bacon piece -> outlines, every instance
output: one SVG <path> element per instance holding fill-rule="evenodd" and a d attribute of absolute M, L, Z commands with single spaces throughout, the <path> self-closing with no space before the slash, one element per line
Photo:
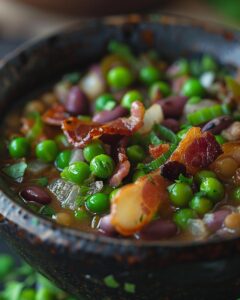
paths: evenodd
<path fill-rule="evenodd" d="M 155 145 L 150 145 L 149 148 L 149 152 L 151 156 L 155 159 L 157 158 L 169 150 L 169 144 L 159 144 L 161 145 L 153 146 Z"/>
<path fill-rule="evenodd" d="M 111 209 L 111 223 L 119 233 L 125 236 L 129 236 L 133 234 L 142 229 L 144 225 L 148 224 L 152 219 L 157 210 L 165 206 L 166 203 L 169 203 L 167 189 L 168 181 L 166 180 L 156 172 L 140 178 L 134 183 L 126 185 L 120 189 L 112 200 Z"/>
<path fill-rule="evenodd" d="M 214 137 L 211 133 L 207 132 L 202 133 L 201 128 L 197 127 L 192 127 L 187 133 L 184 139 L 180 143 L 168 161 L 177 161 L 185 165 L 189 173 L 194 174 L 200 169 L 205 168 L 213 162 L 222 152 L 221 146 L 217 142 Z"/>
<path fill-rule="evenodd" d="M 55 104 L 48 110 L 43 114 L 42 119 L 44 122 L 50 125 L 59 126 L 61 126 L 62 122 L 70 116 L 68 112 L 67 114 L 65 107 L 63 105 L 59 104 Z"/>
<path fill-rule="evenodd" d="M 115 187 L 119 186 L 122 182 L 122 181 L 129 173 L 131 165 L 126 154 L 126 150 L 125 149 L 127 145 L 128 139 L 128 137 L 124 137 L 120 142 L 119 144 L 120 144 L 118 148 L 117 149 L 118 163 L 116 169 L 109 182 L 110 186 Z"/>
<path fill-rule="evenodd" d="M 62 128 L 70 143 L 76 147 L 82 148 L 92 140 L 100 137 L 103 135 L 117 135 L 130 136 L 140 128 L 143 124 L 144 112 L 145 112 L 143 104 L 137 101 L 132 104 L 131 111 L 131 116 L 128 118 L 119 118 L 115 120 L 102 125 L 97 123 L 83 121 L 76 118 L 72 117 L 62 122 Z"/>

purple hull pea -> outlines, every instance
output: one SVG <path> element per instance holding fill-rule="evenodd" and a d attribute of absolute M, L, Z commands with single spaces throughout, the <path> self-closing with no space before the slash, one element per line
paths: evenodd
<path fill-rule="evenodd" d="M 35 186 L 28 186 L 30 187 L 26 187 L 20 192 L 20 196 L 25 200 L 29 202 L 34 202 L 45 205 L 50 203 L 51 202 L 51 198 L 47 192 L 43 189 L 41 187 Z"/>
<path fill-rule="evenodd" d="M 156 103 L 160 105 L 162 107 L 163 113 L 165 118 L 177 118 L 181 117 L 182 113 L 183 113 L 184 107 L 186 103 L 188 98 L 183 96 L 172 96 L 167 98 L 159 100 Z"/>
<path fill-rule="evenodd" d="M 169 118 L 164 120 L 162 120 L 164 121 L 160 124 L 168 128 L 174 132 L 175 133 L 176 133 L 180 130 L 180 126 L 178 121 L 174 119 Z"/>
<path fill-rule="evenodd" d="M 111 223 L 110 220 L 111 219 L 110 215 L 107 215 L 101 218 L 99 223 L 98 230 L 103 234 L 109 236 L 115 236 L 117 233 L 115 229 Z"/>
<path fill-rule="evenodd" d="M 78 86 L 75 86 L 71 88 L 69 92 L 65 103 L 65 107 L 67 111 L 71 114 L 77 116 L 75 115 L 87 114 L 89 111 L 89 105 L 88 100 L 85 94 L 82 92 Z"/>
<path fill-rule="evenodd" d="M 177 232 L 177 227 L 175 223 L 173 221 L 169 220 L 157 220 L 152 222 L 143 228 L 143 230 L 139 233 L 139 237 L 146 240 L 157 240 L 166 239 L 175 236 Z"/>
<path fill-rule="evenodd" d="M 228 210 L 224 210 L 222 209 L 210 214 L 208 214 L 204 217 L 204 221 L 206 225 L 210 231 L 215 232 L 222 227 L 222 226 L 227 215 L 229 215 L 231 212 Z"/>
<path fill-rule="evenodd" d="M 118 118 L 126 116 L 129 113 L 127 109 L 126 109 L 121 106 L 118 106 L 111 111 L 103 111 L 97 114 L 93 117 L 93 121 L 99 123 L 104 123 L 112 121 Z"/>

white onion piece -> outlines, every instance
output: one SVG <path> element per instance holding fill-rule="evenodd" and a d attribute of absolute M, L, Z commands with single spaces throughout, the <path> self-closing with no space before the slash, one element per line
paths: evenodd
<path fill-rule="evenodd" d="M 200 219 L 192 219 L 188 221 L 190 222 L 189 223 L 188 230 L 193 235 L 194 239 L 203 239 L 209 235 L 209 232 L 206 226 L 202 220 Z"/>
<path fill-rule="evenodd" d="M 39 174 L 48 169 L 50 165 L 39 160 L 34 160 L 28 163 L 27 171 L 35 175 Z"/>
<path fill-rule="evenodd" d="M 73 150 L 72 151 L 71 156 L 69 164 L 71 164 L 75 162 L 84 161 L 83 150 L 81 149 L 75 149 Z"/>
<path fill-rule="evenodd" d="M 95 66 L 96 67 L 91 68 L 89 72 L 84 76 L 80 82 L 80 86 L 82 90 L 87 96 L 90 100 L 95 100 L 100 94 L 104 93 L 105 89 L 105 82 L 103 76 L 99 67 Z"/>
<path fill-rule="evenodd" d="M 200 81 L 202 85 L 205 89 L 209 89 L 212 85 L 214 82 L 215 78 L 215 74 L 212 72 L 206 72 L 202 74 L 200 78 Z"/>
<path fill-rule="evenodd" d="M 90 194 L 91 195 L 101 191 L 103 189 L 104 185 L 103 181 L 96 181 L 92 182 L 89 186 L 89 189 L 88 194 Z"/>
<path fill-rule="evenodd" d="M 208 107 L 218 104 L 216 101 L 210 100 L 202 100 L 202 101 L 196 104 L 193 104 L 187 103 L 184 108 L 184 115 L 189 115 L 187 114 L 192 113 L 199 110 L 200 109 L 207 107 Z"/>
<path fill-rule="evenodd" d="M 62 103 L 64 103 L 68 95 L 69 91 L 71 87 L 70 83 L 66 82 L 59 82 L 59 83 L 55 85 L 54 90 L 54 92 L 57 96 L 58 100 Z"/>
<path fill-rule="evenodd" d="M 154 104 L 148 108 L 145 113 L 143 122 L 144 122 L 143 126 L 140 128 L 138 132 L 142 134 L 148 133 L 152 128 L 154 124 L 158 124 L 162 122 L 164 118 L 162 109 L 160 105 L 158 104 Z"/>
<path fill-rule="evenodd" d="M 80 193 L 80 187 L 70 182 L 67 182 L 61 179 L 58 179 L 54 181 L 49 185 L 47 187 L 55 196 L 59 202 L 60 202 L 62 207 L 67 208 L 69 208 L 73 210 L 77 208 L 76 207 L 75 201 L 77 197 Z"/>

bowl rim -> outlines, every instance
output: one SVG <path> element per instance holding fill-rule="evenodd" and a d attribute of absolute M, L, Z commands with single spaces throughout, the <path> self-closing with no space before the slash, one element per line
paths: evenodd
<path fill-rule="evenodd" d="M 240 237 L 232 237 L 223 239 L 203 241 L 182 241 L 178 240 L 173 242 L 157 240 L 159 241 L 136 240 L 128 239 L 124 237 L 118 238 L 104 236 L 96 233 L 86 232 L 77 229 L 64 226 L 47 219 L 30 210 L 24 203 L 19 203 L 14 200 L 14 193 L 9 190 L 6 194 L 0 187 L 0 201 L 3 200 L 7 201 L 7 207 L 16 210 L 24 212 L 17 217 L 22 219 L 15 222 L 16 213 L 6 209 L 7 213 L 0 212 L 6 220 L 12 221 L 17 225 L 23 227 L 27 232 L 29 229 L 29 219 L 37 219 L 37 223 L 31 222 L 31 234 L 39 237 L 39 224 L 54 233 L 49 235 L 50 239 L 54 244 L 58 244 L 64 241 L 69 241 L 73 239 L 91 241 L 96 241 L 103 246 L 113 245 L 117 246 L 141 248 L 157 248 L 170 249 L 175 248 L 177 249 L 182 248 L 187 249 L 195 247 L 211 245 L 222 243 L 231 243 L 235 241 L 240 241 Z M 25 42 L 7 55 L 0 61 L 0 72 L 17 57 L 27 50 L 31 50 L 40 46 L 42 42 L 65 33 L 65 32 L 72 31 L 93 23 L 110 24 L 114 21 L 114 24 L 123 24 L 127 22 L 134 23 L 141 21 L 163 24 L 181 25 L 198 27 L 207 31 L 226 36 L 230 34 L 232 39 L 236 39 L 240 42 L 240 31 L 234 25 L 225 25 L 218 21 L 200 20 L 192 17 L 169 13 L 157 14 L 152 13 L 142 14 L 138 13 L 136 14 L 122 15 L 99 18 L 83 19 L 78 21 L 74 21 L 46 35 L 35 38 Z M 61 236 L 61 240 L 56 240 L 52 239 L 56 230 Z"/>

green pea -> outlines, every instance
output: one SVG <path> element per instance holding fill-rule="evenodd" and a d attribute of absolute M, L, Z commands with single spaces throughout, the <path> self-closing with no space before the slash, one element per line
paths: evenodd
<path fill-rule="evenodd" d="M 187 97 L 195 97 L 193 96 L 203 97 L 205 93 L 205 91 L 203 87 L 198 79 L 188 79 L 183 86 L 182 90 L 182 94 Z"/>
<path fill-rule="evenodd" d="M 146 156 L 145 153 L 144 149 L 141 146 L 137 145 L 133 145 L 128 147 L 127 146 L 126 152 L 128 157 L 131 162 L 142 162 Z"/>
<path fill-rule="evenodd" d="M 76 162 L 74 163 L 73 163 L 67 167 L 65 167 L 61 173 L 61 176 L 62 178 L 77 184 L 82 184 L 90 175 L 90 169 L 88 164 L 84 162 Z"/>
<path fill-rule="evenodd" d="M 232 194 L 233 200 L 237 202 L 240 202 L 240 187 L 236 187 L 233 191 Z"/>
<path fill-rule="evenodd" d="M 196 214 L 192 209 L 186 208 L 182 208 L 184 209 L 179 209 L 174 215 L 173 219 L 177 226 L 184 230 L 185 229 L 188 227 L 189 220 L 192 219 L 196 218 Z"/>
<path fill-rule="evenodd" d="M 72 152 L 71 150 L 64 150 L 64 151 L 59 153 L 55 161 L 55 163 L 56 167 L 60 170 L 64 170 L 63 169 L 68 166 L 71 158 Z"/>
<path fill-rule="evenodd" d="M 120 89 L 128 87 L 132 82 L 133 80 L 133 76 L 131 72 L 128 68 L 121 66 L 117 66 L 109 71 L 107 75 L 107 79 L 109 86 L 116 89 Z"/>
<path fill-rule="evenodd" d="M 88 197 L 86 202 L 86 206 L 90 212 L 95 213 L 103 213 L 105 212 L 109 209 L 110 205 L 109 196 L 103 193 L 97 193 Z"/>
<path fill-rule="evenodd" d="M 94 141 L 87 145 L 83 150 L 83 155 L 86 161 L 90 162 L 92 159 L 98 155 L 106 153 L 101 142 L 97 140 L 98 141 Z"/>
<path fill-rule="evenodd" d="M 12 257 L 9 255 L 2 255 L 4 254 L 0 255 L 0 279 L 2 279 L 8 275 L 13 269 L 14 265 L 14 261 Z"/>
<path fill-rule="evenodd" d="M 47 288 L 43 287 L 42 287 L 37 291 L 36 295 L 36 299 L 34 300 L 55 300 L 56 298 L 55 299 L 55 295 L 52 291 Z"/>
<path fill-rule="evenodd" d="M 93 175 L 103 179 L 109 178 L 113 173 L 115 165 L 113 159 L 109 156 L 105 154 L 100 154 L 92 159 L 90 163 L 90 169 Z"/>
<path fill-rule="evenodd" d="M 37 157 L 45 162 L 52 162 L 56 159 L 58 152 L 58 148 L 56 142 L 52 140 L 45 140 L 41 142 L 36 146 L 36 155 Z"/>
<path fill-rule="evenodd" d="M 225 143 L 226 143 L 226 139 L 221 135 L 215 135 L 216 141 L 221 145 Z"/>
<path fill-rule="evenodd" d="M 9 148 L 9 152 L 11 157 L 16 158 L 26 157 L 30 150 L 30 145 L 28 141 L 25 137 L 18 137 L 14 139 L 10 142 Z"/>
<path fill-rule="evenodd" d="M 218 67 L 218 66 L 215 60 L 209 55 L 204 55 L 202 58 L 201 62 L 202 66 L 202 70 L 205 71 L 210 71 L 214 72 L 217 71 Z"/>
<path fill-rule="evenodd" d="M 175 206 L 182 207 L 187 206 L 189 202 L 192 198 L 193 197 L 193 193 L 191 188 L 187 183 L 179 182 L 181 183 L 176 183 L 169 187 L 169 193 L 170 199 Z"/>
<path fill-rule="evenodd" d="M 217 178 L 216 174 L 212 171 L 208 170 L 202 170 L 198 172 L 194 177 L 194 181 L 198 184 L 200 185 L 203 181 L 204 180 L 207 178 Z"/>
<path fill-rule="evenodd" d="M 109 198 L 111 200 L 114 198 L 120 189 L 121 188 L 117 188 L 115 189 L 110 193 Z"/>
<path fill-rule="evenodd" d="M 219 201 L 223 199 L 224 195 L 224 187 L 223 185 L 218 179 L 214 178 L 207 178 L 203 180 L 200 186 L 200 191 L 204 193 L 206 196 L 206 197 L 215 201 Z"/>
<path fill-rule="evenodd" d="M 140 70 L 140 77 L 141 81 L 147 85 L 150 85 L 154 83 L 159 80 L 161 76 L 160 71 L 156 68 L 152 66 L 148 66 L 143 68 Z"/>
<path fill-rule="evenodd" d="M 203 215 L 208 212 L 212 209 L 213 205 L 212 201 L 207 198 L 203 197 L 195 196 L 190 202 L 189 206 L 198 214 L 201 215 Z"/>
<path fill-rule="evenodd" d="M 75 218 L 80 221 L 84 221 L 89 220 L 90 217 L 88 213 L 85 209 L 77 209 L 79 210 L 75 210 L 74 213 Z"/>
<path fill-rule="evenodd" d="M 128 109 L 130 109 L 133 102 L 136 101 L 141 101 L 142 103 L 143 98 L 140 92 L 136 90 L 130 90 L 132 91 L 128 91 L 123 97 L 121 103 L 122 106 Z"/>
<path fill-rule="evenodd" d="M 134 173 L 132 178 L 133 182 L 134 182 L 141 177 L 146 175 L 144 171 L 142 170 L 136 170 L 135 173 Z"/>
<path fill-rule="evenodd" d="M 155 82 L 150 88 L 149 93 L 150 99 L 154 99 L 154 100 L 158 99 L 160 95 L 163 97 L 168 97 L 171 93 L 171 89 L 168 83 L 161 81 L 157 81 L 159 82 Z"/>
<path fill-rule="evenodd" d="M 101 112 L 99 111 L 107 110 L 111 110 L 116 106 L 116 102 L 114 98 L 111 94 L 103 94 L 96 99 L 95 106 L 96 111 Z"/>
<path fill-rule="evenodd" d="M 29 289 L 26 289 L 22 291 L 20 296 L 19 299 L 20 300 L 35 300 L 36 294 L 35 290 L 33 289 L 27 288 Z"/>
<path fill-rule="evenodd" d="M 203 100 L 201 98 L 197 96 L 194 96 L 190 98 L 187 102 L 189 104 L 197 104 Z"/>

